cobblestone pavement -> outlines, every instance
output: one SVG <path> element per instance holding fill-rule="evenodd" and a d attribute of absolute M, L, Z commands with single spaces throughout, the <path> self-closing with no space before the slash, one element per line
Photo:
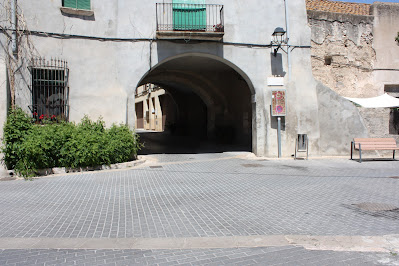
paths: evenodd
<path fill-rule="evenodd" d="M 376 253 L 344 252 L 320 251 L 308 251 L 302 247 L 289 247 L 251 248 L 225 249 L 171 250 L 26 250 L 22 252 L 21 250 L 0 250 L 0 265 L 135 265 L 205 265 L 312 265 L 371 265 L 382 264 L 391 265 L 399 262 L 395 256 Z"/>
<path fill-rule="evenodd" d="M 218 154 L 148 156 L 155 163 L 130 170 L 85 173 L 42 178 L 29 182 L 19 180 L 0 182 L 0 238 L 144 238 L 211 237 L 268 235 L 363 236 L 394 235 L 399 233 L 399 186 L 399 166 L 399 162 L 387 161 L 368 161 L 361 163 L 344 159 L 298 161 L 290 160 L 268 160 L 250 157 L 245 153 L 222 153 Z M 236 249 L 168 250 L 68 250 L 58 249 L 0 250 L 0 265 L 33 264 L 97 264 L 166 263 L 175 264 L 236 263 L 241 265 L 254 264 L 338 264 L 391 264 L 398 263 L 396 252 L 386 253 L 368 253 L 307 250 L 302 247 L 288 246 L 284 247 L 240 248 Z M 368 205 L 386 207 L 379 210 L 358 207 Z"/>

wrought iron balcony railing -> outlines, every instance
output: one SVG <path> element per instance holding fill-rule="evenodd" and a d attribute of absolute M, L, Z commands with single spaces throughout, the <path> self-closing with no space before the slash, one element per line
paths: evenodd
<path fill-rule="evenodd" d="M 215 32 L 224 33 L 224 21 L 223 14 L 224 12 L 223 5 L 205 4 L 187 4 L 165 3 L 156 3 L 157 27 L 157 32 L 168 31 L 180 31 L 203 32 Z"/>

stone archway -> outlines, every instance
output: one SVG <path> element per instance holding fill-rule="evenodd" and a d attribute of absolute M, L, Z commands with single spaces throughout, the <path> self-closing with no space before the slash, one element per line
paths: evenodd
<path fill-rule="evenodd" d="M 178 132 L 193 136 L 201 136 L 201 140 L 212 141 L 218 145 L 223 144 L 230 147 L 224 149 L 240 149 L 251 152 L 254 135 L 253 128 L 254 118 L 252 102 L 254 88 L 246 75 L 234 65 L 221 58 L 210 55 L 198 54 L 186 54 L 169 58 L 158 64 L 143 76 L 138 86 L 149 83 L 155 84 L 165 89 L 178 102 L 180 117 L 175 126 Z M 200 132 L 205 128 L 205 135 Z"/>

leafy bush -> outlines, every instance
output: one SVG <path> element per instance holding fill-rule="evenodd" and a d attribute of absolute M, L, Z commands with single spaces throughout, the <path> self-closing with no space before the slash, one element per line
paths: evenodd
<path fill-rule="evenodd" d="M 108 163 L 104 151 L 107 145 L 107 138 L 104 123 L 101 119 L 96 122 L 91 121 L 86 115 L 82 120 L 81 123 L 76 126 L 68 142 L 67 141 L 60 151 L 62 159 L 61 160 L 60 165 L 70 167 L 77 167 L 82 166 L 82 167 L 99 165 Z"/>
<path fill-rule="evenodd" d="M 125 162 L 134 159 L 141 146 L 136 135 L 126 125 L 114 125 L 110 128 L 106 130 L 104 121 L 101 119 L 93 122 L 86 115 L 79 124 L 63 122 L 59 123 L 46 123 L 43 125 L 31 125 L 31 119 L 20 109 L 16 109 L 9 114 L 4 130 L 4 143 L 2 150 L 5 155 L 3 160 L 9 169 L 14 169 L 21 175 L 27 177 L 33 176 L 38 169 L 57 167 L 82 167 Z"/>
<path fill-rule="evenodd" d="M 112 160 L 108 162 L 112 164 L 122 161 L 126 161 L 130 158 L 136 157 L 138 150 L 143 146 L 140 144 L 138 144 L 138 135 L 132 135 L 130 129 L 126 125 L 122 125 L 118 126 L 114 124 L 108 131 L 108 135 L 109 141 L 107 147 L 107 153 L 113 155 L 108 157 Z"/>
<path fill-rule="evenodd" d="M 14 110 L 10 110 L 7 120 L 4 126 L 3 142 L 7 144 L 2 147 L 1 151 L 5 154 L 3 159 L 7 168 L 12 170 L 16 165 L 20 159 L 21 144 L 23 140 L 26 135 L 33 127 L 31 119 L 22 109 L 19 108 Z"/>

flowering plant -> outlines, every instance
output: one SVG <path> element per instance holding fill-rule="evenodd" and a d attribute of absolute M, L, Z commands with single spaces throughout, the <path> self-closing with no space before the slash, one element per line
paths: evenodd
<path fill-rule="evenodd" d="M 58 120 L 56 115 L 41 114 L 40 117 L 37 112 L 34 112 L 33 115 L 34 119 L 33 122 L 40 124 L 45 124 L 51 122 L 57 122 Z"/>
<path fill-rule="evenodd" d="M 224 30 L 224 26 L 220 23 L 218 24 L 213 26 L 214 30 L 214 31 L 219 32 L 223 32 Z"/>

